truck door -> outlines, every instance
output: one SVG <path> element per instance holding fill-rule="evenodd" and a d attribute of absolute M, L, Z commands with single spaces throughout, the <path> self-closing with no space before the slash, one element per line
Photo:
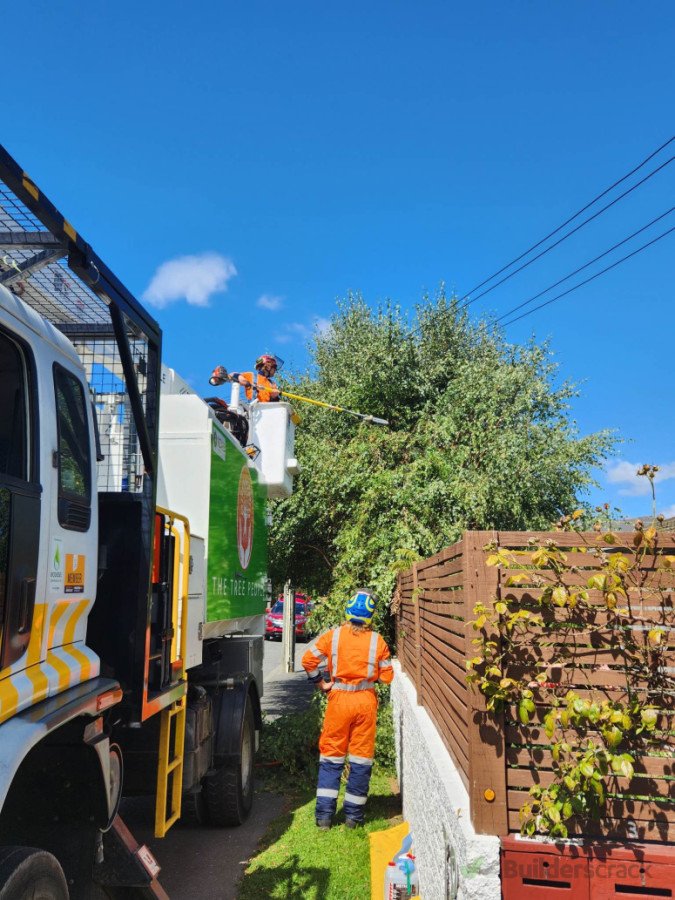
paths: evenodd
<path fill-rule="evenodd" d="M 37 464 L 37 436 L 32 412 L 36 406 L 32 391 L 35 382 L 31 355 L 27 347 L 8 332 L 0 328 L 0 671 L 15 663 L 25 653 L 30 637 L 35 599 L 39 544 L 41 487 L 38 481 Z"/>

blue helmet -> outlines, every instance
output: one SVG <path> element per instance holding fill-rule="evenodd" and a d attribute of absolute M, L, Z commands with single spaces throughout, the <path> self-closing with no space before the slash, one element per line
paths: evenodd
<path fill-rule="evenodd" d="M 346 608 L 346 619 L 353 622 L 366 624 L 370 622 L 373 616 L 377 599 L 373 593 L 365 589 L 359 589 L 355 595 L 348 602 Z"/>

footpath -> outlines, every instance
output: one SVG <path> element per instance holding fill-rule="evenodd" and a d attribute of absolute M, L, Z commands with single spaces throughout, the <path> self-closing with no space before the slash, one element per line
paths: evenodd
<path fill-rule="evenodd" d="M 151 848 L 161 867 L 159 880 L 171 900 L 236 900 L 238 883 L 270 823 L 284 813 L 285 799 L 282 795 L 256 790 L 253 811 L 246 823 L 238 827 L 217 829 L 175 825 L 163 840 L 154 839 L 152 829 L 153 805 L 144 798 L 126 803 L 122 815 L 137 839 Z M 265 642 L 266 657 L 262 706 L 266 717 L 274 718 L 287 712 L 300 710 L 308 703 L 314 689 L 299 665 L 307 645 L 300 643 L 296 647 L 296 671 L 288 675 L 282 672 L 280 645 Z"/>

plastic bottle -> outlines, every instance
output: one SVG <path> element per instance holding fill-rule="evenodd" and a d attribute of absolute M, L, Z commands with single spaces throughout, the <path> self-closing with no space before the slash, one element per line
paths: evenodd
<path fill-rule="evenodd" d="M 396 861 L 391 861 L 388 866 L 385 875 L 384 900 L 405 900 L 419 895 L 419 881 L 414 861 L 415 857 L 410 854 L 400 854 L 396 856 Z"/>

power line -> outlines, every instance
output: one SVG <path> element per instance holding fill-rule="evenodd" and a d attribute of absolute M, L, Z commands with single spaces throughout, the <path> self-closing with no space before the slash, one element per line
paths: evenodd
<path fill-rule="evenodd" d="M 587 284 L 631 258 L 664 238 L 675 230 L 675 225 L 669 229 L 635 250 L 581 282 L 547 301 L 527 311 L 505 323 L 504 328 L 555 302 Z"/>
<path fill-rule="evenodd" d="M 667 160 L 598 211 L 580 223 L 552 244 L 484 291 L 466 302 L 462 308 L 466 308 L 532 264 L 573 235 L 590 222 L 595 219 L 643 184 L 675 160 L 675 155 Z"/>
<path fill-rule="evenodd" d="M 528 305 L 590 266 L 631 240 L 670 214 L 675 210 L 675 206 L 671 208 L 642 227 L 591 260 L 556 282 L 533 296 L 514 307 L 496 319 L 496 324 L 508 318 L 514 313 L 523 307 Z"/>
<path fill-rule="evenodd" d="M 638 171 L 675 140 L 675 135 L 645 158 L 642 162 L 603 191 L 559 226 L 547 235 L 489 277 L 474 287 L 462 297 L 461 301 L 465 300 L 475 291 L 479 289 L 543 244 L 587 210 L 603 197 Z"/>

